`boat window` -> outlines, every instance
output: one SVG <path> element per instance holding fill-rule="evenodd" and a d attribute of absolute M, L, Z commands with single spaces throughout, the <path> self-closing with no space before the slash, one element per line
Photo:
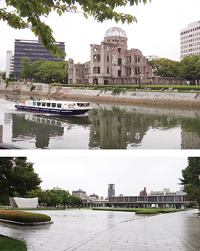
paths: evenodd
<path fill-rule="evenodd" d="M 37 106 L 40 106 L 41 104 L 41 102 L 37 102 Z"/>
<path fill-rule="evenodd" d="M 36 106 L 36 101 L 33 101 L 33 105 Z"/>
<path fill-rule="evenodd" d="M 47 103 L 47 107 L 51 107 L 51 103 Z"/>
<path fill-rule="evenodd" d="M 58 103 L 57 106 L 57 108 L 61 108 L 61 103 Z"/>
<path fill-rule="evenodd" d="M 52 103 L 52 107 L 56 107 L 56 103 Z"/>
<path fill-rule="evenodd" d="M 42 106 L 46 106 L 46 103 L 44 102 L 42 102 Z"/>

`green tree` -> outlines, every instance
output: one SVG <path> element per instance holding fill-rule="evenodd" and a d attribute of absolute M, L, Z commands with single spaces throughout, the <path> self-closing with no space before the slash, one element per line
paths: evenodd
<path fill-rule="evenodd" d="M 154 71 L 154 75 L 164 77 L 175 77 L 179 76 L 179 62 L 171 60 L 166 58 L 161 58 L 163 59 L 154 59 L 150 61 L 148 61 L 148 64 L 152 66 L 152 68 Z"/>
<path fill-rule="evenodd" d="M 64 79 L 59 79 L 58 82 L 63 83 L 61 82 L 66 83 L 67 83 L 68 79 L 68 61 L 63 61 L 58 63 L 60 68 L 61 68 L 62 74 L 62 78 Z"/>
<path fill-rule="evenodd" d="M 189 157 L 188 160 L 188 165 L 183 171 L 182 169 L 182 174 L 183 178 L 180 178 L 181 184 L 184 185 L 184 189 L 187 194 L 187 200 L 191 201 L 195 201 L 199 206 L 200 209 L 200 157 Z"/>
<path fill-rule="evenodd" d="M 0 194 L 3 195 L 10 196 L 12 197 L 16 195 L 24 197 L 28 191 L 36 190 L 42 181 L 34 171 L 33 164 L 34 163 L 28 162 L 26 157 L 0 157 Z"/>
<path fill-rule="evenodd" d="M 9 75 L 9 79 L 11 79 L 15 76 L 14 75 L 12 71 Z"/>
<path fill-rule="evenodd" d="M 27 57 L 22 57 L 22 59 L 21 64 L 23 68 L 22 67 L 21 73 L 21 77 L 25 79 L 25 84 L 26 82 L 26 80 L 32 76 L 31 67 L 31 63 L 30 59 L 26 56 Z"/>
<path fill-rule="evenodd" d="M 55 206 L 58 204 L 68 205 L 70 202 L 70 195 L 69 191 L 61 190 L 47 190 L 37 189 L 35 190 L 34 190 L 27 192 L 26 196 L 27 198 L 31 198 L 38 197 L 38 202 L 41 203 L 47 203 L 48 206 Z"/>
<path fill-rule="evenodd" d="M 39 77 L 47 82 L 63 82 L 64 79 L 67 79 L 68 73 L 67 75 L 67 70 L 65 69 L 63 65 L 67 63 L 63 63 L 61 64 L 57 62 L 51 61 L 49 61 L 45 60 L 40 66 L 37 72 L 34 74 L 36 78 L 40 78 Z"/>
<path fill-rule="evenodd" d="M 54 206 L 58 205 L 59 204 L 63 204 L 63 199 L 61 195 L 58 195 L 60 194 L 56 191 L 58 190 L 50 190 L 51 196 L 51 205 Z"/>
<path fill-rule="evenodd" d="M 51 27 L 45 24 L 43 20 L 43 16 L 47 18 L 52 11 L 56 11 L 60 17 L 63 13 L 70 12 L 80 12 L 86 17 L 91 16 L 99 22 L 103 22 L 105 20 L 114 20 L 117 22 L 121 21 L 122 23 L 126 22 L 130 23 L 134 21 L 137 21 L 135 17 L 129 14 L 125 14 L 114 11 L 118 7 L 123 7 L 127 5 L 133 6 L 134 5 L 138 5 L 138 3 L 142 3 L 146 4 L 148 0 L 129 0 L 125 1 L 121 0 L 116 1 L 112 0 L 108 1 L 96 1 L 84 0 L 86 1 L 78 0 L 74 1 L 66 0 L 20 0 L 15 1 L 13 0 L 5 0 L 6 7 L 0 9 L 0 20 L 6 21 L 8 25 L 16 29 L 23 29 L 29 27 L 31 27 L 32 32 L 37 36 L 41 36 L 42 44 L 47 50 L 52 52 L 53 55 L 61 56 L 63 52 L 56 46 L 55 41 Z M 77 9 L 77 5 L 80 6 L 81 11 Z M 12 7 L 10 11 L 10 6 Z"/>
<path fill-rule="evenodd" d="M 6 72 L 4 72 L 0 74 L 3 80 L 4 79 L 5 81 L 6 77 Z"/>
<path fill-rule="evenodd" d="M 70 204 L 67 204 L 73 207 L 80 206 L 82 205 L 82 200 L 80 198 L 73 195 L 70 195 L 70 196 L 68 203 Z"/>
<path fill-rule="evenodd" d="M 37 61 L 33 61 L 35 62 L 31 63 L 31 79 L 38 80 L 42 79 L 39 77 L 41 76 L 36 77 L 36 75 L 39 70 L 41 66 L 44 62 L 43 60 L 39 60 Z"/>
<path fill-rule="evenodd" d="M 180 76 L 187 79 L 188 80 L 195 82 L 196 79 L 197 83 L 198 84 L 200 77 L 200 56 L 198 55 L 196 56 L 190 56 L 184 57 L 180 63 Z"/>

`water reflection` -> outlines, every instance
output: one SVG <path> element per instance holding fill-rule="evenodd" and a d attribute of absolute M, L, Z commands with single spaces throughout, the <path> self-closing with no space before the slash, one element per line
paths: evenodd
<path fill-rule="evenodd" d="M 67 131 L 72 130 L 76 125 L 80 125 L 84 127 L 90 124 L 88 117 L 66 117 L 52 116 L 37 114 L 37 115 L 30 113 L 24 113 L 20 114 L 12 114 L 13 130 L 12 137 L 14 141 L 21 140 L 29 138 L 35 138 L 35 144 L 36 148 L 48 148 L 50 140 L 50 138 L 58 138 L 63 136 L 66 128 Z"/>
<path fill-rule="evenodd" d="M 14 109 L 15 102 L 12 98 L 4 97 L 0 97 L 0 140 L 5 143 L 29 149 L 33 149 L 37 148 L 42 149 L 112 149 L 171 149 L 200 149 L 200 110 L 192 108 L 140 106 L 134 105 L 117 105 L 103 104 L 96 103 L 92 104 L 93 108 L 88 114 L 88 116 L 74 117 L 65 117 L 53 115 L 44 115 L 27 112 L 21 112 Z"/>

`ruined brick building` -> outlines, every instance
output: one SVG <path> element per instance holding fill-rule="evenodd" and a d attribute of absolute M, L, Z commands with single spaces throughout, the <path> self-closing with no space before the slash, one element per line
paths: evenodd
<path fill-rule="evenodd" d="M 115 27 L 107 30 L 104 39 L 100 45 L 94 44 L 90 44 L 90 62 L 83 64 L 74 64 L 73 59 L 69 59 L 69 84 L 97 84 L 101 85 L 106 84 L 113 85 L 122 84 L 126 85 L 133 84 L 152 84 L 152 70 L 151 66 L 147 65 L 147 62 L 141 51 L 137 49 L 127 49 L 127 43 L 128 39 L 124 30 Z"/>

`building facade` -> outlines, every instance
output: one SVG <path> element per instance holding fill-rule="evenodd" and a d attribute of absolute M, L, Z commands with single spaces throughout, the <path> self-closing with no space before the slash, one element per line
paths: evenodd
<path fill-rule="evenodd" d="M 65 55 L 63 54 L 58 60 L 57 56 L 53 56 L 51 52 L 46 50 L 47 49 L 43 46 L 42 46 L 40 37 L 38 37 L 38 40 L 25 40 L 17 39 L 15 40 L 14 51 L 15 51 L 14 56 L 14 78 L 20 78 L 20 72 L 22 68 L 21 63 L 22 57 L 26 57 L 27 56 L 30 60 L 32 64 L 34 61 L 45 60 L 59 62 L 65 60 Z M 63 42 L 57 42 L 56 44 L 61 50 L 65 51 L 65 43 Z"/>
<path fill-rule="evenodd" d="M 86 192 L 81 189 L 77 190 L 72 191 L 72 195 L 73 195 L 81 199 L 86 199 L 87 197 Z"/>
<path fill-rule="evenodd" d="M 141 51 L 137 49 L 127 49 L 127 43 L 128 39 L 125 32 L 119 28 L 115 27 L 107 30 L 104 39 L 100 45 L 94 44 L 90 44 L 90 62 L 83 64 L 74 64 L 73 59 L 69 59 L 69 84 L 85 84 L 108 85 L 117 85 L 146 84 L 151 84 L 152 80 L 152 67 L 148 65 L 146 59 L 143 55 Z"/>
<path fill-rule="evenodd" d="M 13 72 L 14 68 L 14 62 L 13 51 L 11 50 L 7 50 L 6 53 L 6 78 L 9 78 L 10 74 Z"/>
<path fill-rule="evenodd" d="M 115 196 L 115 184 L 108 184 L 108 198 L 114 196 Z"/>
<path fill-rule="evenodd" d="M 144 190 L 140 191 L 139 196 L 147 196 L 146 186 L 145 188 L 144 186 Z"/>
<path fill-rule="evenodd" d="M 117 196 L 109 197 L 109 203 L 111 203 L 114 208 L 122 207 L 131 208 L 150 208 L 154 207 L 159 208 L 179 208 L 183 209 L 185 208 L 187 203 L 189 203 L 186 199 L 186 195 L 154 195 L 150 196 Z"/>
<path fill-rule="evenodd" d="M 187 28 L 181 30 L 180 35 L 180 59 L 182 60 L 184 57 L 189 56 L 200 55 L 200 21 L 197 21 L 190 24 L 189 24 Z"/>

